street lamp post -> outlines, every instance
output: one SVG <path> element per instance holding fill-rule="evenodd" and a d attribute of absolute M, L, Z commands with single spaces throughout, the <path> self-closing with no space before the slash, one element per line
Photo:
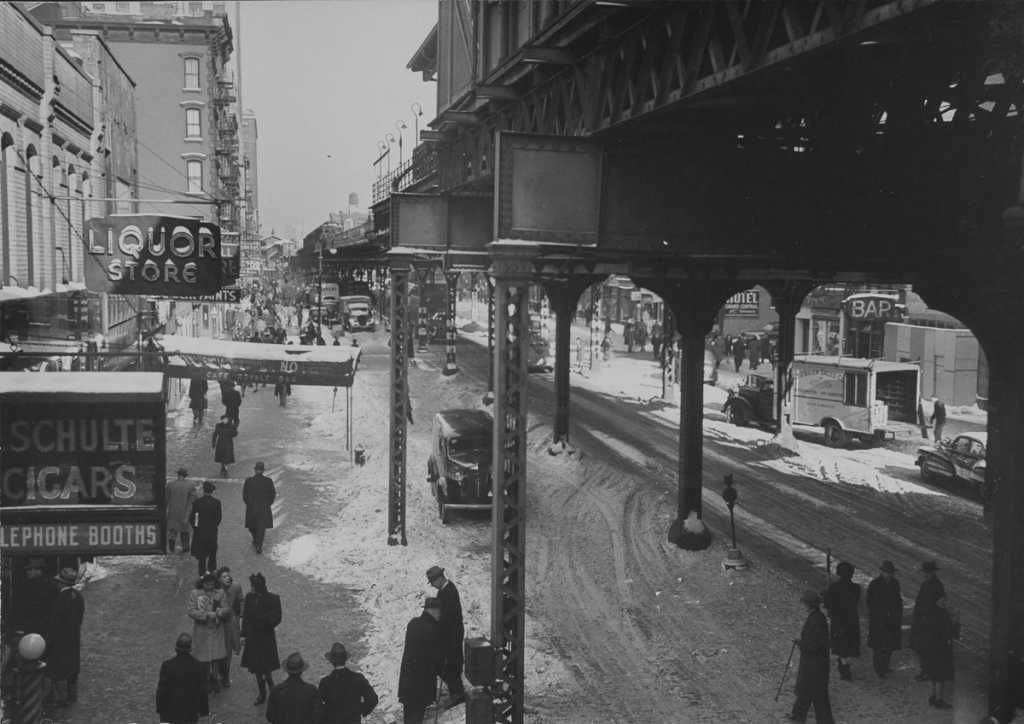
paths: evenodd
<path fill-rule="evenodd" d="M 422 105 L 418 102 L 413 102 L 410 107 L 413 115 L 414 125 L 414 148 L 418 145 L 419 141 L 418 120 L 423 114 Z"/>
<path fill-rule="evenodd" d="M 318 310 L 317 331 L 317 339 L 314 340 L 314 344 L 317 344 L 322 336 L 322 327 L 323 323 L 322 308 L 322 270 L 323 248 L 322 243 L 318 245 L 318 256 L 317 279 L 318 287 L 317 306 Z"/>
<path fill-rule="evenodd" d="M 745 570 L 750 566 L 738 548 L 736 542 L 734 515 L 734 506 L 738 498 L 738 493 L 735 488 L 732 474 L 725 474 L 724 481 L 725 488 L 722 492 L 722 496 L 729 510 L 732 546 L 728 549 L 726 559 L 722 564 L 723 570 Z"/>
<path fill-rule="evenodd" d="M 395 123 L 395 127 L 398 132 L 399 163 L 399 167 L 401 167 L 403 160 L 403 136 L 402 131 L 407 129 L 407 125 L 401 120 L 397 120 Z"/>
<path fill-rule="evenodd" d="M 396 139 L 394 135 L 390 131 L 385 133 L 384 140 L 389 144 L 388 149 L 388 161 L 387 163 L 388 173 L 389 177 L 391 172 L 390 161 L 390 144 L 396 143 Z"/>

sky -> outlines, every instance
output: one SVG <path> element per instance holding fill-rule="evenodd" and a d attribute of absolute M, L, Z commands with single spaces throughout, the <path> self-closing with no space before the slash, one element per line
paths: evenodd
<path fill-rule="evenodd" d="M 261 234 L 296 235 L 298 239 L 328 219 L 329 212 L 347 209 L 349 192 L 358 193 L 360 210 L 368 208 L 376 172 L 372 164 L 379 154 L 377 144 L 389 131 L 397 137 L 396 122 L 405 122 L 403 150 L 408 158 L 414 134 L 413 102 L 421 104 L 420 131 L 435 117 L 436 85 L 405 67 L 438 18 L 437 0 L 336 0 L 272 2 L 242 0 L 240 13 L 241 103 L 256 113 L 258 132 L 258 188 Z M 398 162 L 397 144 L 392 151 L 392 165 Z M 229 19 L 233 29 L 237 22 L 233 11 Z"/>

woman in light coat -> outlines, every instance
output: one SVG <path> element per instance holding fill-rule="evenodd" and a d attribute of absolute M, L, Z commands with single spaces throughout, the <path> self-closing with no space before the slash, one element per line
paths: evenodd
<path fill-rule="evenodd" d="M 217 577 L 213 572 L 204 574 L 190 593 L 187 605 L 187 614 L 193 622 L 193 641 L 192 654 L 201 665 L 208 688 L 215 692 L 220 692 L 220 683 L 212 673 L 217 670 L 217 663 L 226 656 L 225 637 L 223 629 L 224 620 L 231 614 L 225 603 L 224 591 L 217 587 Z"/>

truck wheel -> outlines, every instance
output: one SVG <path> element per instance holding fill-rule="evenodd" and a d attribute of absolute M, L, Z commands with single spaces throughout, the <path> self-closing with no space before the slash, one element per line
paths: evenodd
<path fill-rule="evenodd" d="M 824 436 L 826 445 L 837 448 L 846 446 L 846 433 L 836 422 L 827 422 L 824 427 Z"/>
<path fill-rule="evenodd" d="M 749 422 L 747 412 L 741 405 L 730 405 L 727 409 L 727 421 L 738 426 L 744 427 L 747 426 Z"/>

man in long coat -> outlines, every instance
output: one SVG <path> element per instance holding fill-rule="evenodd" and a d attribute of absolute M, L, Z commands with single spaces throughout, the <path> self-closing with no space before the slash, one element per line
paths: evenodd
<path fill-rule="evenodd" d="M 156 709 L 161 721 L 170 724 L 195 724 L 201 716 L 205 716 L 209 713 L 208 696 L 205 686 L 203 670 L 200 664 L 191 654 L 193 640 L 189 634 L 183 633 L 178 636 L 175 646 L 176 656 L 164 661 L 161 665 L 156 693 Z"/>
<path fill-rule="evenodd" d="M 441 670 L 443 655 L 438 624 L 442 612 L 438 598 L 426 598 L 422 615 L 411 620 L 407 626 L 398 687 L 398 700 L 403 703 L 404 724 L 421 724 L 428 705 L 436 700 L 436 680 Z"/>
<path fill-rule="evenodd" d="M 458 591 L 454 583 L 447 579 L 443 568 L 432 566 L 427 572 L 428 581 L 437 591 L 437 597 L 440 603 L 441 613 L 439 621 L 439 630 L 444 658 L 442 669 L 442 676 L 447 686 L 450 698 L 448 702 L 449 708 L 465 701 L 466 697 L 462 680 L 464 627 L 462 607 Z"/>
<path fill-rule="evenodd" d="M 189 550 L 191 527 L 189 521 L 189 516 L 196 497 L 195 492 L 195 485 L 187 479 L 188 471 L 184 468 L 178 468 L 177 477 L 167 484 L 166 491 L 167 553 L 174 553 L 176 548 L 176 540 L 179 536 L 181 540 L 181 548 L 183 553 Z"/>
<path fill-rule="evenodd" d="M 241 403 L 241 394 L 235 387 L 233 382 L 228 380 L 222 388 L 222 399 L 225 409 L 224 413 L 234 424 L 236 428 L 239 426 L 239 411 Z"/>
<path fill-rule="evenodd" d="M 256 676 L 259 694 L 254 704 L 259 705 L 266 700 L 268 688 L 272 688 L 274 684 L 272 673 L 280 668 L 275 629 L 282 621 L 281 597 L 268 591 L 265 578 L 260 572 L 250 575 L 251 592 L 245 597 L 242 609 L 242 621 L 241 632 L 244 646 L 240 664 Z"/>
<path fill-rule="evenodd" d="M 267 702 L 266 719 L 272 724 L 318 724 L 322 719 L 322 703 L 316 686 L 302 680 L 301 675 L 308 667 L 300 653 L 296 652 L 287 656 L 284 666 L 289 678 L 272 688 Z"/>
<path fill-rule="evenodd" d="M 276 492 L 272 479 L 263 474 L 265 467 L 263 462 L 256 462 L 254 468 L 255 474 L 244 481 L 243 488 L 243 501 L 246 507 L 245 526 L 251 533 L 254 550 L 261 554 L 266 530 L 273 528 L 273 516 L 271 507 L 276 497 Z"/>
<path fill-rule="evenodd" d="M 892 562 L 887 560 L 880 565 L 880 575 L 871 581 L 867 590 L 866 598 L 869 620 L 868 645 L 873 649 L 873 664 L 876 674 L 881 678 L 891 672 L 890 664 L 892 652 L 901 649 L 901 635 L 903 604 L 900 585 L 894 574 L 896 570 Z"/>
<path fill-rule="evenodd" d="M 74 587 L 77 581 L 77 571 L 73 568 L 63 568 L 57 578 L 60 589 L 51 606 L 47 632 L 45 659 L 47 666 L 45 670 L 53 683 L 53 698 L 55 706 L 63 706 L 74 703 L 77 699 L 81 652 L 81 628 L 84 616 L 85 605 L 83 595 Z"/>
<path fill-rule="evenodd" d="M 213 571 L 217 569 L 218 530 L 222 517 L 222 510 L 220 501 L 212 496 L 217 486 L 211 481 L 207 480 L 203 484 L 204 495 L 193 503 L 190 519 L 193 530 L 192 553 L 198 562 L 198 575 L 202 576 L 206 571 Z"/>
<path fill-rule="evenodd" d="M 838 669 L 841 679 L 847 681 L 852 680 L 849 660 L 860 656 L 860 629 L 859 602 L 861 594 L 861 586 L 852 581 L 854 570 L 853 565 L 845 561 L 838 564 L 836 569 L 838 580 L 829 585 L 824 598 L 824 606 L 829 612 L 831 636 L 831 649 L 838 659 Z"/>
<path fill-rule="evenodd" d="M 910 634 L 910 648 L 920 655 L 922 640 L 922 625 L 931 615 L 936 601 L 945 595 L 944 584 L 937 577 L 938 566 L 933 560 L 922 563 L 920 570 L 925 574 L 925 579 L 920 586 L 913 609 Z M 922 665 L 921 670 L 915 678 L 919 681 L 925 681 L 929 678 Z"/>
<path fill-rule="evenodd" d="M 797 722 L 804 722 L 809 708 L 813 704 L 815 712 L 815 721 L 819 724 L 834 724 L 828 691 L 829 668 L 829 630 L 826 618 L 819 608 L 820 596 L 813 591 L 806 591 L 800 598 L 809 611 L 799 638 L 794 640 L 800 651 L 800 656 L 795 690 L 796 696 L 789 720 Z"/>

